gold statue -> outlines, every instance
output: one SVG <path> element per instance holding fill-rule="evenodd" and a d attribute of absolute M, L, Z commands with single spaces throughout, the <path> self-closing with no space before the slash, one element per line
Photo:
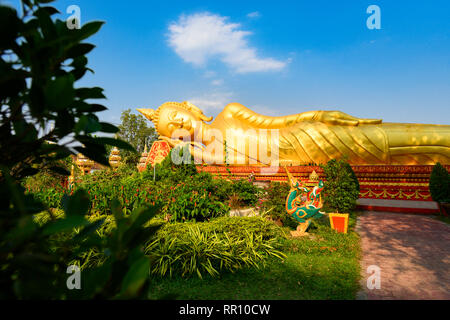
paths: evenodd
<path fill-rule="evenodd" d="M 166 102 L 157 109 L 138 109 L 145 117 L 153 122 L 162 140 L 168 141 L 172 147 L 182 143 L 181 139 L 193 141 L 190 146 L 191 153 L 196 154 L 206 163 L 223 163 L 224 159 L 214 153 L 199 153 L 201 149 L 205 149 L 211 142 L 229 149 L 244 158 L 243 164 L 252 164 L 267 165 L 258 152 L 252 152 L 253 148 L 272 150 L 272 144 L 277 143 L 279 165 L 293 164 L 325 163 L 331 159 L 347 156 L 350 164 L 401 164 L 405 165 L 432 164 L 439 162 L 450 165 L 450 125 L 438 125 L 395 123 L 382 123 L 382 120 L 357 118 L 339 111 L 311 111 L 288 116 L 272 117 L 258 114 L 238 103 L 229 103 L 211 124 L 212 117 L 206 117 L 199 108 L 188 102 Z M 245 144 L 245 151 L 240 151 L 231 146 L 225 138 L 230 129 L 246 134 L 237 135 Z M 258 134 L 261 129 L 271 132 L 277 131 L 277 141 L 270 139 L 272 133 L 265 135 Z M 182 135 L 173 139 L 173 134 L 178 129 L 184 130 Z"/>

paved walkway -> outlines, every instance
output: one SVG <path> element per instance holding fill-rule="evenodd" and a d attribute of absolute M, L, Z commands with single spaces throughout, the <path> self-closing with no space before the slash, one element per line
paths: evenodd
<path fill-rule="evenodd" d="M 450 226 L 440 221 L 425 216 L 369 211 L 358 218 L 356 231 L 361 235 L 362 255 L 362 290 L 358 295 L 358 299 L 450 299 Z M 380 270 L 381 289 L 368 290 L 367 285 L 367 280 L 371 275 L 365 270 L 372 265 L 379 266 Z"/>

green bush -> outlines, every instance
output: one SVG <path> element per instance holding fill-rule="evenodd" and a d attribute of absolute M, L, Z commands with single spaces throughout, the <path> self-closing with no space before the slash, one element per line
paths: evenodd
<path fill-rule="evenodd" d="M 276 238 L 282 236 L 283 234 L 282 230 L 273 223 L 262 217 L 231 217 L 226 216 L 222 217 L 216 218 L 208 222 L 200 223 L 195 223 L 191 222 L 182 224 L 178 223 L 167 223 L 158 233 L 159 235 L 165 238 L 182 236 L 190 226 L 195 225 L 199 227 L 202 232 L 207 233 L 230 233 L 238 237 L 243 237 L 248 232 L 255 234 L 262 235 L 265 240 Z"/>
<path fill-rule="evenodd" d="M 181 180 L 185 180 L 197 174 L 198 173 L 195 165 L 193 156 L 189 153 L 189 149 L 185 147 L 176 147 L 171 150 L 169 154 L 161 163 L 156 165 L 155 169 L 156 177 L 156 181 L 163 180 L 171 181 L 172 183 L 176 183 Z M 172 160 L 172 158 L 180 160 L 178 165 L 172 161 Z M 148 165 L 147 170 L 153 172 L 153 168 Z"/>
<path fill-rule="evenodd" d="M 276 248 L 278 244 L 277 237 L 282 236 L 282 231 L 272 223 L 260 218 L 221 217 L 210 222 L 175 224 L 167 224 L 159 230 L 156 240 L 148 244 L 145 252 L 149 255 L 152 262 L 150 268 L 152 274 L 163 276 L 168 274 L 171 276 L 176 273 L 182 276 L 196 274 L 201 279 L 205 273 L 215 277 L 222 271 L 232 271 L 245 267 L 252 267 L 259 268 L 260 264 L 264 264 L 268 258 L 273 257 L 284 259 L 285 255 Z"/>
<path fill-rule="evenodd" d="M 447 170 L 438 162 L 433 168 L 430 177 L 429 188 L 431 195 L 432 199 L 437 202 L 450 202 L 450 176 Z"/>
<path fill-rule="evenodd" d="M 271 182 L 269 186 L 265 191 L 266 191 L 263 199 L 260 199 L 260 204 L 257 206 L 264 212 L 266 212 L 266 216 L 274 220 L 280 219 L 282 221 L 283 225 L 295 228 L 297 226 L 297 222 L 295 220 L 292 216 L 288 215 L 286 211 L 286 199 L 288 195 L 290 188 L 288 183 Z"/>
<path fill-rule="evenodd" d="M 171 187 L 171 198 L 168 199 L 168 203 L 166 204 L 164 209 L 167 214 L 169 214 L 172 221 L 188 221 L 192 220 L 197 221 L 202 221 L 216 217 L 222 216 L 229 212 L 229 207 L 225 204 L 219 201 L 215 201 L 205 189 L 192 190 L 191 186 L 185 184 L 181 184 L 178 186 Z"/>
<path fill-rule="evenodd" d="M 233 194 L 237 195 L 243 207 L 244 206 L 252 206 L 256 204 L 258 200 L 261 190 L 251 182 L 247 180 L 241 179 L 239 180 L 233 180 L 231 190 Z"/>
<path fill-rule="evenodd" d="M 325 174 L 326 180 L 323 192 L 324 198 L 324 207 L 328 210 L 335 212 L 350 212 L 354 210 L 356 206 L 356 202 L 359 197 L 359 184 L 355 175 L 350 165 L 344 160 L 331 159 L 326 165 L 322 165 Z"/>

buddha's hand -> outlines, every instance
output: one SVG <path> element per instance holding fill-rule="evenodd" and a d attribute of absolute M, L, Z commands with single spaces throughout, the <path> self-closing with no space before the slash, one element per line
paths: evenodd
<path fill-rule="evenodd" d="M 338 111 L 320 111 L 316 119 L 321 122 L 328 124 L 334 125 L 353 126 L 357 126 L 361 124 L 379 124 L 383 121 L 379 119 L 371 119 L 357 118 L 342 112 Z"/>

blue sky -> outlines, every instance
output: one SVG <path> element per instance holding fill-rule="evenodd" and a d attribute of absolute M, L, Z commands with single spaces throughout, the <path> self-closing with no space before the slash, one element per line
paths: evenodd
<path fill-rule="evenodd" d="M 62 12 L 61 18 L 67 19 L 66 8 L 70 5 L 78 5 L 81 10 L 81 23 L 101 19 L 107 23 L 98 34 L 89 40 L 98 46 L 89 56 L 90 66 L 96 72 L 84 79 L 82 85 L 103 86 L 108 99 L 104 104 L 110 109 L 100 114 L 103 119 L 118 124 L 122 110 L 149 107 L 155 108 L 167 101 L 190 101 L 205 110 L 205 114 L 216 116 L 227 103 L 238 102 L 258 112 L 269 115 L 285 115 L 312 110 L 339 110 L 359 117 L 380 118 L 387 122 L 450 124 L 450 2 L 446 0 L 422 1 L 247 1 L 125 1 L 65 0 L 56 2 L 55 6 Z M 381 30 L 369 30 L 366 25 L 368 5 L 379 5 L 381 12 Z M 16 5 L 16 0 L 5 1 Z"/>

